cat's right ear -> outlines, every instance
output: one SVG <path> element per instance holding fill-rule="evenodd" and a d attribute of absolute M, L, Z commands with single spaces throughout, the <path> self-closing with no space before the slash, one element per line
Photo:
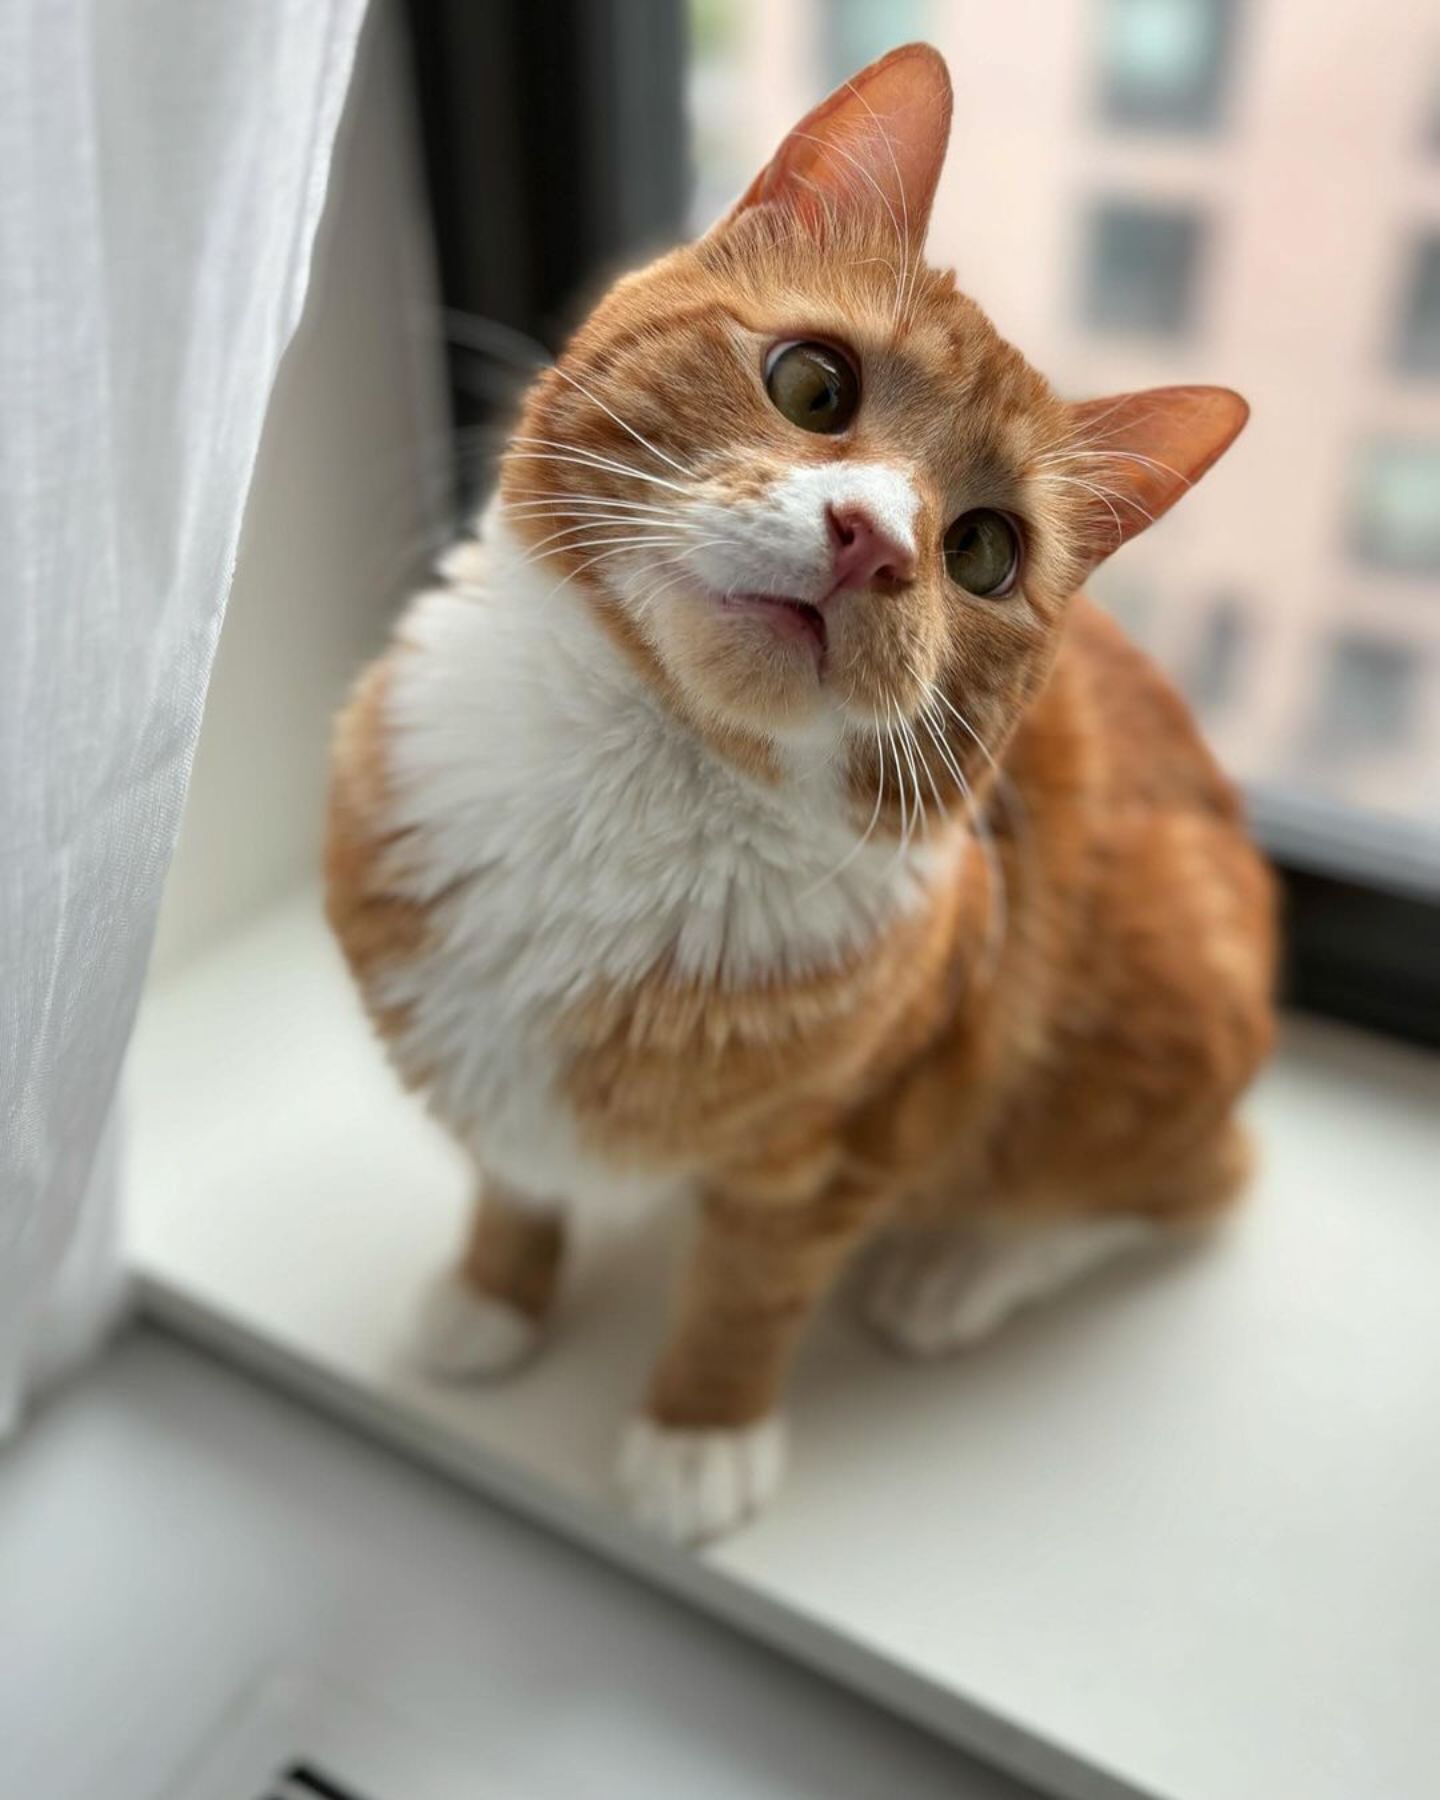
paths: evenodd
<path fill-rule="evenodd" d="M 772 204 L 786 208 L 814 229 L 832 217 L 869 211 L 905 237 L 907 250 L 918 250 L 923 243 L 949 137 L 953 97 L 947 68 L 939 53 L 927 44 L 915 43 L 894 49 L 847 81 L 796 125 L 717 230 L 754 206 Z"/>

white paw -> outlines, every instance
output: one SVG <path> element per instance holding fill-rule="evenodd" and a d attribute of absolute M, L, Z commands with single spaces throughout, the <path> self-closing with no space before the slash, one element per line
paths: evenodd
<path fill-rule="evenodd" d="M 696 1543 L 725 1534 L 759 1511 L 779 1486 L 785 1460 L 786 1434 L 783 1420 L 774 1415 L 741 1428 L 671 1429 L 643 1416 L 630 1422 L 622 1442 L 617 1476 L 629 1510 L 637 1522 L 677 1543 Z"/>
<path fill-rule="evenodd" d="M 1008 1301 L 985 1276 L 982 1248 L 972 1239 L 960 1236 L 942 1239 L 899 1239 L 879 1245 L 868 1262 L 861 1300 L 862 1316 L 892 1347 L 916 1357 L 934 1357 L 981 1338 L 1001 1323 L 1009 1309 Z"/>
<path fill-rule="evenodd" d="M 1142 1218 L 1119 1215 L 1075 1220 L 1007 1232 L 960 1231 L 897 1238 L 878 1246 L 872 1257 L 861 1305 L 866 1320 L 894 1347 L 913 1355 L 930 1357 L 970 1345 L 994 1332 L 1019 1310 L 1054 1293 L 1120 1255 L 1153 1241 L 1157 1227 Z"/>
<path fill-rule="evenodd" d="M 412 1336 L 411 1360 L 429 1375 L 449 1379 L 498 1374 L 516 1367 L 535 1349 L 540 1336 L 539 1327 L 531 1317 L 501 1299 L 480 1292 L 453 1271 L 436 1278 L 424 1292 L 415 1317 Z"/>

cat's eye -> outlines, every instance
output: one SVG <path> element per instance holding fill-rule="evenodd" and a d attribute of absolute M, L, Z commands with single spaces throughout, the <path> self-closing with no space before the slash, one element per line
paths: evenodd
<path fill-rule="evenodd" d="M 853 365 L 843 353 L 828 345 L 809 341 L 785 344 L 772 351 L 765 368 L 765 383 L 770 399 L 785 418 L 802 429 L 818 433 L 834 433 L 844 430 L 854 417 L 859 402 L 859 381 Z"/>
<path fill-rule="evenodd" d="M 950 579 L 972 594 L 981 597 L 1001 597 L 1010 591 L 1018 574 L 1020 561 L 1020 538 L 1016 526 L 1004 513 L 983 507 L 966 512 L 954 521 L 946 532 L 943 547 L 946 569 Z"/>

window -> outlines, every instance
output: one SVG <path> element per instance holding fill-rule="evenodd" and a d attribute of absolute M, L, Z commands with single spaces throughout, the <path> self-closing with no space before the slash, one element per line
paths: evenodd
<path fill-rule="evenodd" d="M 1440 442 L 1420 443 L 1380 439 L 1366 446 L 1360 459 L 1353 501 L 1352 535 L 1354 551 L 1361 560 L 1379 568 L 1417 575 L 1440 575 Z"/>
<path fill-rule="evenodd" d="M 1195 291 L 1202 241 L 1202 219 L 1193 209 L 1142 202 L 1104 201 L 1092 215 L 1084 276 L 1083 315 L 1093 330 L 1120 335 L 1183 336 L 1192 328 L 1195 310 Z"/>
<path fill-rule="evenodd" d="M 696 234 L 709 226 L 743 191 L 756 171 L 748 164 L 745 145 L 738 141 L 734 120 L 743 114 L 746 86 L 744 19 L 740 11 L 726 0 L 693 0 L 689 14 L 691 73 L 690 115 L 692 156 L 696 171 L 689 209 L 689 226 Z"/>
<path fill-rule="evenodd" d="M 1405 644 L 1357 635 L 1339 638 L 1331 652 L 1310 735 L 1310 753 L 1319 761 L 1333 765 L 1368 755 L 1406 748 L 1414 728 L 1421 669 L 1420 658 Z"/>
<path fill-rule="evenodd" d="M 1430 232 L 1421 237 L 1412 247 L 1398 327 L 1395 361 L 1401 371 L 1412 374 L 1440 375 L 1440 233 Z"/>
<path fill-rule="evenodd" d="M 858 70 L 893 47 L 927 36 L 931 28 L 933 8 L 928 0 L 826 0 L 819 23 L 820 45 L 828 86 L 838 86 Z"/>
<path fill-rule="evenodd" d="M 1227 70 L 1232 9 L 1229 0 L 1107 0 L 1103 10 L 1101 45 L 1101 102 L 1104 119 L 1114 125 L 1202 131 L 1217 124 Z"/>

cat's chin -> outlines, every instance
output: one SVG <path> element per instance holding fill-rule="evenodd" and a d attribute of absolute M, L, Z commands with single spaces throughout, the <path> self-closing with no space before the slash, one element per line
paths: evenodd
<path fill-rule="evenodd" d="M 808 649 L 819 671 L 823 673 L 823 662 L 828 643 L 828 634 L 824 616 L 819 608 L 802 600 L 783 595 L 742 593 L 724 596 L 717 603 L 733 614 L 755 620 L 782 641 L 795 643 Z"/>
<path fill-rule="evenodd" d="M 821 741 L 829 744 L 849 730 L 872 737 L 877 723 L 897 709 L 903 718 L 918 712 L 938 664 L 936 647 L 914 623 L 901 632 L 893 615 L 887 631 L 866 630 L 865 609 L 836 604 L 824 609 L 785 596 L 752 594 L 718 596 L 698 587 L 684 594 L 674 594 L 645 621 L 644 635 L 666 677 L 676 685 L 697 714 L 748 734 L 792 742 Z"/>
<path fill-rule="evenodd" d="M 806 728 L 833 707 L 827 684 L 828 644 L 825 623 L 817 608 L 787 597 L 753 594 L 718 596 L 698 590 L 670 602 L 650 617 L 647 634 L 665 670 L 701 712 L 747 731 L 784 735 Z"/>

